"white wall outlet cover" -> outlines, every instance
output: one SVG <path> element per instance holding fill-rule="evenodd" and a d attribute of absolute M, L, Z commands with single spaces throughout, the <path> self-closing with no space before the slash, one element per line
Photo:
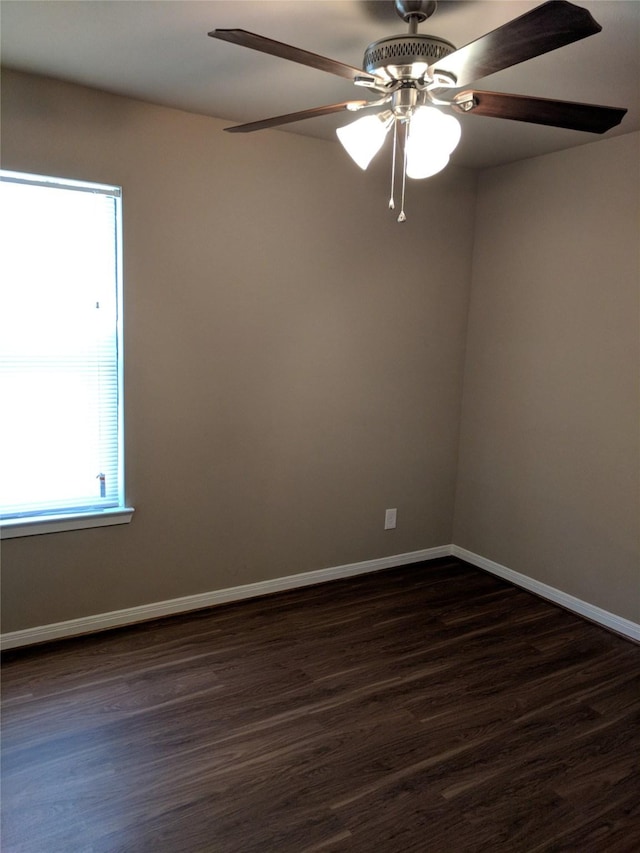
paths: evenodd
<path fill-rule="evenodd" d="M 392 529 L 396 528 L 397 515 L 397 511 L 396 507 L 391 509 L 387 509 L 385 513 L 385 521 L 384 528 L 385 530 Z"/>

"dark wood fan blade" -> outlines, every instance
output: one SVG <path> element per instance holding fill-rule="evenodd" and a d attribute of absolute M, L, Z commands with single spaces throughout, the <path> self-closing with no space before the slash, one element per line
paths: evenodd
<path fill-rule="evenodd" d="M 262 129 L 274 127 L 306 119 L 330 114 L 348 109 L 350 107 L 359 107 L 366 106 L 367 101 L 348 101 L 309 109 L 294 113 L 229 127 L 223 129 L 228 132 L 251 132 Z"/>
<path fill-rule="evenodd" d="M 627 110 L 625 109 L 501 93 L 473 90 L 458 94 L 452 103 L 460 112 L 470 112 L 477 115 L 514 120 L 596 133 L 603 133 L 620 123 Z M 457 102 L 468 102 L 472 97 L 474 106 L 470 109 L 466 109 Z"/>
<path fill-rule="evenodd" d="M 552 0 L 515 19 L 455 51 L 432 65 L 428 71 L 442 70 L 454 75 L 460 87 L 499 71 L 599 32 L 602 28 L 586 9 L 574 5 L 564 0 Z"/>
<path fill-rule="evenodd" d="M 317 54 L 240 29 L 217 29 L 208 33 L 209 36 L 246 47 L 315 68 L 353 81 L 356 77 L 360 78 L 369 79 L 373 82 L 382 82 L 362 70 Z"/>

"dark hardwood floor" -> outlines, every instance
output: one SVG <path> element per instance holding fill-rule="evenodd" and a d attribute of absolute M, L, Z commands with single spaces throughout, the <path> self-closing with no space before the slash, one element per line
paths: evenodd
<path fill-rule="evenodd" d="M 457 560 L 445 559 L 298 590 L 89 637 L 5 653 L 3 666 L 2 849 L 6 853 L 186 853 L 310 853 L 314 851 L 461 853 L 468 851 L 627 853 L 640 851 L 640 647 Z"/>

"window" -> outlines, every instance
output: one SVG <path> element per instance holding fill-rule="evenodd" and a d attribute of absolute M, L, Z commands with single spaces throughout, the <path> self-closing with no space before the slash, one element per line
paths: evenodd
<path fill-rule="evenodd" d="M 133 509 L 125 507 L 123 472 L 121 229 L 121 192 L 117 187 L 4 171 L 0 171 L 0 231 L 2 242 L 0 257 L 0 426 L 0 514 L 3 537 L 129 522 Z"/>

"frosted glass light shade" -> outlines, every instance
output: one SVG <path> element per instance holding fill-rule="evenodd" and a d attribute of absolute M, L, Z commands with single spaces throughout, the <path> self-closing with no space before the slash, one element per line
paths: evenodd
<path fill-rule="evenodd" d="M 446 167 L 449 161 L 449 155 L 443 152 L 418 151 L 412 153 L 412 150 L 408 143 L 407 148 L 407 158 L 406 173 L 407 177 L 414 179 L 423 179 L 431 176 L 439 172 Z"/>
<path fill-rule="evenodd" d="M 392 122 L 383 115 L 370 115 L 363 117 L 348 125 L 337 129 L 336 133 L 340 142 L 348 153 L 361 169 L 366 169 L 373 158 L 382 146 Z"/>
<path fill-rule="evenodd" d="M 460 140 L 461 130 L 459 122 L 452 116 L 444 114 L 432 107 L 419 107 L 411 118 L 407 143 L 407 164 L 406 173 L 409 178 L 420 179 L 428 177 L 444 169 L 449 161 L 449 156 Z"/>
<path fill-rule="evenodd" d="M 410 120 L 410 135 L 420 138 L 422 142 L 447 153 L 451 154 L 458 144 L 461 136 L 461 129 L 459 121 L 452 115 L 445 114 L 433 107 L 422 106 L 417 109 Z"/>

